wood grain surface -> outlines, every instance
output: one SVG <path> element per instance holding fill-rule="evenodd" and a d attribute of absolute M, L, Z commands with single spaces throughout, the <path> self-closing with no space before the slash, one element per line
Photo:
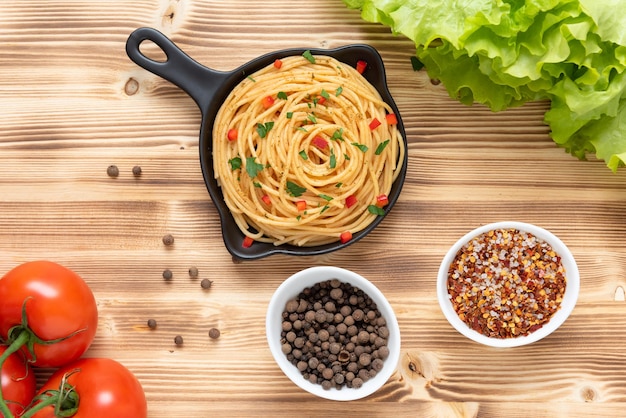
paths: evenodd
<path fill-rule="evenodd" d="M 86 356 L 115 358 L 134 372 L 146 390 L 151 418 L 228 416 L 493 417 L 622 417 L 626 406 L 626 252 L 626 170 L 613 174 L 600 160 L 579 161 L 554 145 L 542 120 L 549 103 L 532 103 L 496 114 L 480 105 L 466 107 L 449 98 L 443 86 L 431 82 L 424 71 L 414 72 L 410 62 L 415 45 L 382 26 L 366 23 L 339 0 L 286 1 L 220 0 L 2 0 L 0 10 L 0 272 L 26 261 L 49 258 L 76 271 L 88 282 L 97 297 L 100 319 L 96 340 Z M 344 250 L 321 256 L 298 258 L 276 255 L 260 260 L 235 264 L 223 245 L 218 216 L 205 187 L 199 163 L 198 136 L 201 115 L 193 100 L 177 87 L 137 66 L 125 54 L 125 41 L 134 28 L 151 26 L 167 34 L 190 56 L 213 69 L 230 70 L 266 52 L 293 47 L 330 48 L 364 41 L 378 49 L 385 61 L 389 86 L 404 119 L 409 145 L 408 173 L 401 197 L 391 213 L 371 235 Z M 340 403 L 318 399 L 296 387 L 276 366 L 267 347 L 264 330 L 265 310 L 272 293 L 289 274 L 313 265 L 333 265 L 351 269 L 369 278 L 384 292 L 396 312 L 402 333 L 402 355 L 395 374 L 378 393 L 359 401 Z M 580 301 L 565 324 L 548 338 L 526 347 L 496 350 L 477 345 L 450 328 L 436 302 L 435 278 L 443 255 L 458 237 L 481 224 L 502 220 L 530 222 L 551 230 L 569 246 L 578 261 L 581 277 Z M 174 246 L 165 248 L 161 239 L 166 233 L 175 236 Z M 222 333 L 218 340 L 209 339 L 208 330 L 216 326 Z M 119 166 L 118 178 L 107 177 L 108 165 Z M 161 279 L 164 268 L 174 272 L 170 283 Z M 207 291 L 199 285 L 203 277 L 214 281 Z M 145 321 L 155 318 L 159 327 L 150 331 Z M 190 266 L 199 268 L 199 278 L 189 278 Z M 177 333 L 184 337 L 183 347 L 173 344 Z M 41 370 L 38 378 L 41 384 L 52 370 Z M 140 178 L 131 173 L 135 164 L 143 168 Z"/>

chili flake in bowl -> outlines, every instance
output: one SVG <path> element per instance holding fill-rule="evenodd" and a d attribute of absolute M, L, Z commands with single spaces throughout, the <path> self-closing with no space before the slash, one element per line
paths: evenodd
<path fill-rule="evenodd" d="M 548 231 L 534 225 L 518 222 L 497 222 L 479 227 L 458 240 L 445 256 L 439 270 L 437 288 L 440 306 L 447 319 L 460 333 L 477 342 L 494 347 L 513 347 L 527 344 L 540 340 L 554 331 L 564 322 L 574 308 L 579 293 L 579 275 L 576 263 L 570 251 L 560 239 Z"/>

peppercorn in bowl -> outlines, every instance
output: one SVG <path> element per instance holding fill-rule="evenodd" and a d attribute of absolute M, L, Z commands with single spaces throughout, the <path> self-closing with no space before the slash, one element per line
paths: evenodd
<path fill-rule="evenodd" d="M 371 395 L 384 385 L 396 369 L 400 353 L 400 330 L 392 307 L 377 287 L 359 274 L 338 267 L 318 266 L 299 271 L 284 281 L 276 290 L 269 303 L 266 320 L 266 334 L 271 353 L 281 370 L 299 387 L 319 397 L 341 401 L 355 400 Z"/>
<path fill-rule="evenodd" d="M 549 335 L 563 324 L 575 306 L 579 291 L 579 272 L 573 255 L 564 243 L 552 233 L 532 224 L 508 221 L 488 224 L 475 229 L 458 240 L 445 255 L 438 272 L 437 291 L 440 306 L 446 318 L 455 329 L 475 342 L 494 347 L 515 347 L 535 342 Z"/>

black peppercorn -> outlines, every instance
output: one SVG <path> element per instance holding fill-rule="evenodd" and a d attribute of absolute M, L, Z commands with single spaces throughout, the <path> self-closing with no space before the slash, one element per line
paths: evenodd
<path fill-rule="evenodd" d="M 358 288 L 336 280 L 328 280 L 303 289 L 297 297 L 288 301 L 282 314 L 281 344 L 288 360 L 301 372 L 303 378 L 320 385 L 325 389 L 347 387 L 358 388 L 382 369 L 385 359 L 390 354 L 386 343 L 389 333 L 384 319 L 371 298 Z"/>
<path fill-rule="evenodd" d="M 173 274 L 171 270 L 169 269 L 165 269 L 162 274 L 163 278 L 166 280 L 171 280 L 173 276 Z"/>
<path fill-rule="evenodd" d="M 176 345 L 182 345 L 183 343 L 183 337 L 179 335 L 177 335 L 176 337 L 175 335 L 174 341 Z"/>
<path fill-rule="evenodd" d="M 194 278 L 198 276 L 199 272 L 197 267 L 191 266 L 188 271 L 190 277 Z"/>
<path fill-rule="evenodd" d="M 151 329 L 155 329 L 157 327 L 157 323 L 155 319 L 149 319 L 147 322 L 148 327 Z"/>
<path fill-rule="evenodd" d="M 173 245 L 174 241 L 174 237 L 170 234 L 167 234 L 163 236 L 162 241 L 164 245 L 169 246 Z"/>
<path fill-rule="evenodd" d="M 207 279 L 203 279 L 200 284 L 203 289 L 209 289 L 212 285 L 213 282 L 211 280 Z"/>
<path fill-rule="evenodd" d="M 220 337 L 221 333 L 219 329 L 215 328 L 211 328 L 208 333 L 209 337 L 212 339 L 216 339 Z"/>
<path fill-rule="evenodd" d="M 117 166 L 115 165 L 110 165 L 107 169 L 107 174 L 111 177 L 118 177 L 119 173 L 119 170 Z"/>
<path fill-rule="evenodd" d="M 142 172 L 142 170 L 140 166 L 137 165 L 132 168 L 132 172 L 134 176 L 140 176 Z"/>
<path fill-rule="evenodd" d="M 297 300 L 293 299 L 289 301 L 288 301 L 286 305 L 285 310 L 288 313 L 292 313 L 296 312 L 299 305 L 299 303 Z"/>

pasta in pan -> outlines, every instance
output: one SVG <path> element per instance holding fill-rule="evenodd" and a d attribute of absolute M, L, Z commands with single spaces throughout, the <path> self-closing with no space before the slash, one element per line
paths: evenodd
<path fill-rule="evenodd" d="M 378 92 L 361 74 L 362 67 L 358 70 L 329 56 L 313 56 L 307 51 L 303 55 L 283 58 L 249 76 L 233 89 L 219 110 L 213 125 L 213 160 L 215 177 L 223 192 L 224 199 L 238 226 L 245 233 L 244 247 L 255 241 L 270 242 L 279 245 L 313 246 L 351 239 L 352 234 L 364 229 L 378 216 L 383 215 L 388 193 L 399 174 L 405 153 L 403 138 L 397 127 L 397 118 Z"/>

